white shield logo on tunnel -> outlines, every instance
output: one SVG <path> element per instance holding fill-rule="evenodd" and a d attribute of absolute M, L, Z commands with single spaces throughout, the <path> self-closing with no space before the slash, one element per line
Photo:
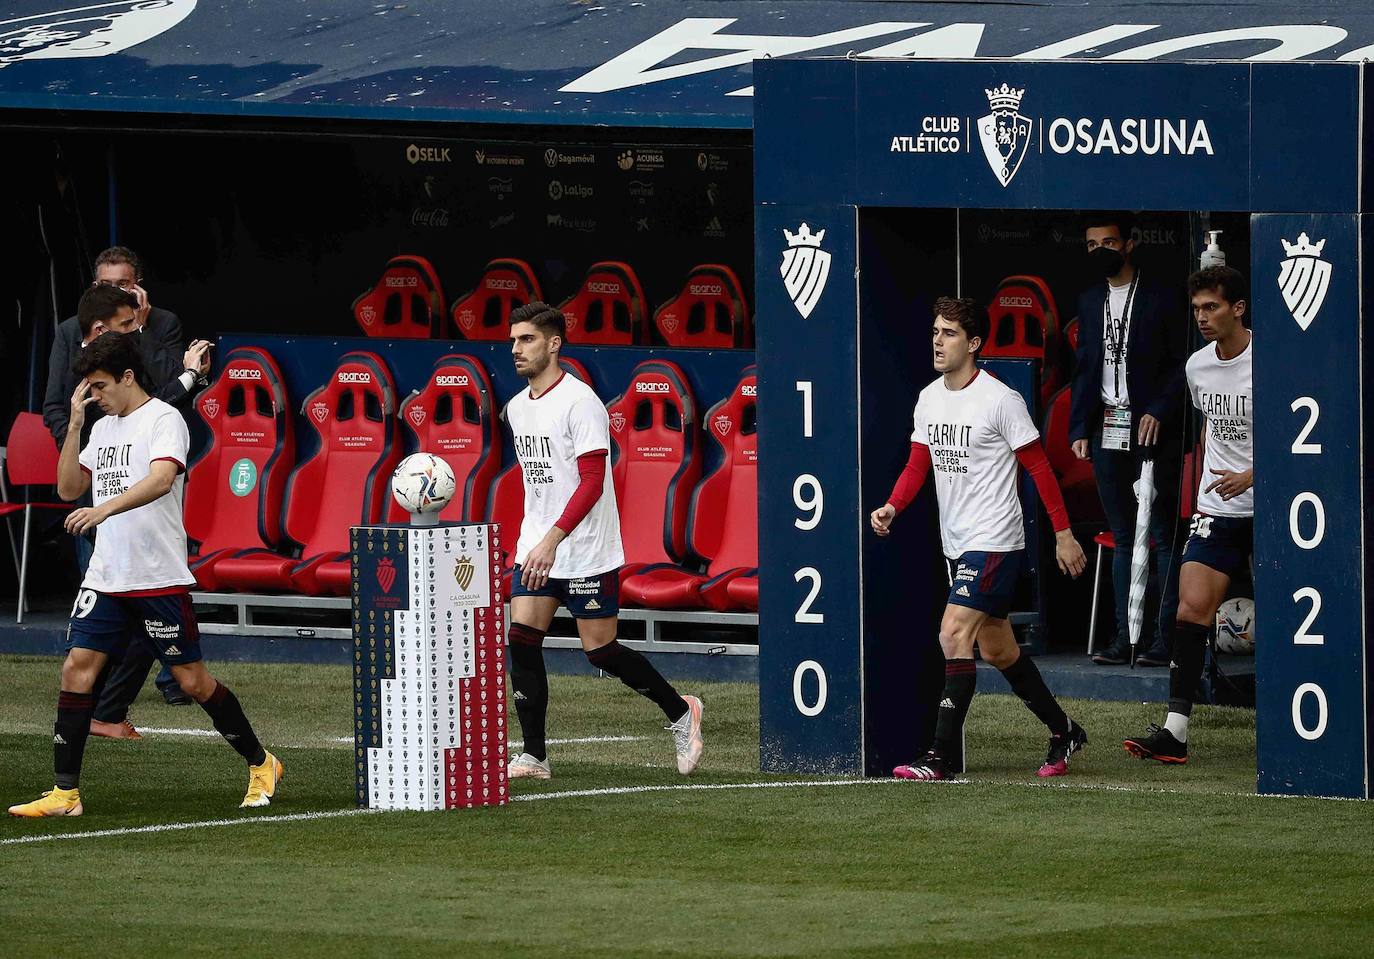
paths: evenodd
<path fill-rule="evenodd" d="M 1331 264 L 1321 258 L 1326 239 L 1313 243 L 1304 231 L 1293 244 L 1281 238 L 1286 257 L 1281 263 L 1278 284 L 1287 307 L 1300 328 L 1305 331 L 1317 317 L 1329 288 L 1332 270 Z"/>
<path fill-rule="evenodd" d="M 802 317 L 807 318 L 815 308 L 824 290 L 831 264 L 831 254 L 819 247 L 827 231 L 823 229 L 812 235 L 808 224 L 802 223 L 796 234 L 783 230 L 788 246 L 784 251 L 780 271 L 788 295 Z"/>

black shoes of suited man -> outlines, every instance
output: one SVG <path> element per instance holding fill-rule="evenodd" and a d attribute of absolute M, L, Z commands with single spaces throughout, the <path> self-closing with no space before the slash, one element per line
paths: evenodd
<path fill-rule="evenodd" d="M 1129 642 L 1118 639 L 1105 648 L 1092 655 L 1091 660 L 1096 665 L 1125 665 L 1131 662 L 1131 647 Z M 1137 655 L 1135 662 L 1136 666 L 1151 667 L 1167 667 L 1171 660 L 1165 643 L 1161 641 L 1156 643 L 1147 650 Z"/>

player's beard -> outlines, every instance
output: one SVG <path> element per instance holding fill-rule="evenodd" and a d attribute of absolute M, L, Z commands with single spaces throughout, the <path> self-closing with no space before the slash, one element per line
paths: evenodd
<path fill-rule="evenodd" d="M 546 354 L 536 359 L 527 359 L 523 367 L 518 370 L 519 374 L 527 380 L 532 380 L 542 374 L 548 367 L 552 360 L 551 355 Z"/>

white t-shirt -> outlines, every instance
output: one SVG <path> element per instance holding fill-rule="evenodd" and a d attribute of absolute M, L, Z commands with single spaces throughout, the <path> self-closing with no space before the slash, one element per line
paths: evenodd
<path fill-rule="evenodd" d="M 1131 287 L 1130 283 L 1119 286 L 1109 284 L 1107 302 L 1113 322 L 1108 323 L 1105 310 L 1103 318 L 1103 369 L 1101 395 L 1103 401 L 1107 406 L 1129 407 L 1129 392 L 1127 384 L 1126 359 L 1128 348 L 1130 317 L 1126 310 Z M 1122 340 L 1120 357 L 1113 351 L 1118 337 Z M 1121 327 L 1123 323 L 1126 329 L 1122 332 Z M 1119 389 L 1118 384 L 1118 363 L 1119 367 Z"/>
<path fill-rule="evenodd" d="M 952 560 L 969 551 L 1009 552 L 1025 548 L 1023 515 L 1018 495 L 1018 464 L 1014 451 L 1040 439 L 1022 396 L 987 372 L 980 369 L 964 388 L 956 391 L 947 389 L 941 376 L 922 390 L 914 411 L 912 441 L 928 445 L 936 483 L 943 551 Z"/>
<path fill-rule="evenodd" d="M 576 457 L 599 450 L 609 451 L 609 419 L 604 406 L 590 387 L 574 376 L 565 374 L 538 398 L 532 398 L 528 388 L 521 390 L 509 403 L 505 412 L 523 474 L 525 513 L 516 550 L 516 564 L 523 564 L 530 550 L 540 542 L 561 515 L 580 482 Z M 608 461 L 601 496 L 586 516 L 557 547 L 550 577 L 561 579 L 592 577 L 621 567 L 624 563 L 617 506 L 610 466 Z"/>
<path fill-rule="evenodd" d="M 91 475 L 93 504 L 97 506 L 124 493 L 149 475 L 151 464 L 162 459 L 174 462 L 179 470 L 170 491 L 152 502 L 110 517 L 97 528 L 95 549 L 81 586 L 103 593 L 115 593 L 151 590 L 194 585 L 195 579 L 187 566 L 187 541 L 182 512 L 184 477 L 189 441 L 188 429 L 180 413 L 162 400 L 152 398 L 126 416 L 104 416 L 94 424 L 87 444 L 80 453 L 79 465 Z"/>
<path fill-rule="evenodd" d="M 1253 488 L 1229 500 L 1224 500 L 1217 491 L 1207 492 L 1207 487 L 1219 478 L 1212 470 L 1244 471 L 1253 468 L 1253 440 L 1252 341 L 1239 355 L 1229 360 L 1219 359 L 1214 342 L 1208 344 L 1191 355 L 1185 367 L 1192 404 L 1206 416 L 1205 448 L 1203 468 L 1197 500 L 1197 511 L 1206 515 L 1229 517 L 1249 517 L 1254 515 Z"/>

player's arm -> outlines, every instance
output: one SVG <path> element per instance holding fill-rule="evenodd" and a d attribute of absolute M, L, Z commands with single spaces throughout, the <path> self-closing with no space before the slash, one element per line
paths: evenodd
<path fill-rule="evenodd" d="M 181 468 L 181 463 L 168 459 L 161 459 L 150 463 L 149 474 L 122 494 L 105 501 L 98 506 L 78 509 L 69 514 L 65 524 L 67 531 L 75 535 L 79 535 L 94 528 L 109 517 L 151 503 L 169 493 Z"/>
<path fill-rule="evenodd" d="M 65 434 L 59 455 L 57 491 L 60 498 L 67 502 L 75 501 L 85 494 L 90 487 L 90 474 L 81 461 L 81 438 L 87 406 L 96 399 L 89 395 L 90 387 L 84 377 L 78 384 L 69 401 L 70 405 Z"/>
<path fill-rule="evenodd" d="M 1056 560 L 1062 572 L 1075 578 L 1081 574 L 1086 566 L 1086 558 L 1080 545 L 1073 535 L 1060 488 L 1041 443 L 1036 439 L 1016 450 L 1017 459 L 1030 475 L 1036 486 L 1037 491 L 1049 517 L 1056 536 Z"/>
<path fill-rule="evenodd" d="M 886 503 L 870 514 L 870 523 L 876 534 L 883 537 L 889 535 L 891 524 L 895 517 L 911 503 L 919 493 L 930 471 L 932 463 L 929 447 L 923 443 L 913 441 L 908 461 L 898 478 Z"/>

